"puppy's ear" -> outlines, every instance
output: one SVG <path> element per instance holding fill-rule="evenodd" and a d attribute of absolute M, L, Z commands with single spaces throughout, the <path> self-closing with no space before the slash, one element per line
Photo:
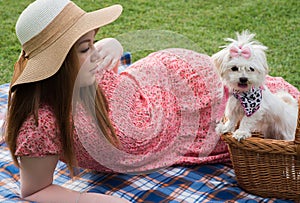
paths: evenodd
<path fill-rule="evenodd" d="M 268 74 L 269 70 L 268 62 L 267 61 L 267 57 L 265 51 L 262 51 L 262 53 L 260 57 L 261 62 L 265 70 L 265 73 Z"/>
<path fill-rule="evenodd" d="M 260 44 L 257 44 L 253 45 L 253 47 L 256 59 L 255 57 L 255 59 L 257 64 L 260 64 L 260 68 L 261 67 L 264 69 L 260 70 L 266 74 L 268 74 L 269 70 L 269 68 L 267 60 L 266 51 L 268 48 L 265 46 Z"/>
<path fill-rule="evenodd" d="M 221 76 L 223 71 L 222 71 L 224 56 L 225 58 L 225 51 L 223 50 L 220 51 L 212 55 L 212 57 L 211 57 L 216 68 L 219 75 Z"/>

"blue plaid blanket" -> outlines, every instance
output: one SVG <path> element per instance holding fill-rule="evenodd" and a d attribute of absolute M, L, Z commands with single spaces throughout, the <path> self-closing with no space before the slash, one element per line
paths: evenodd
<path fill-rule="evenodd" d="M 221 164 L 200 165 L 190 166 L 175 166 L 162 169 L 158 171 L 143 175 L 114 174 L 98 173 L 87 170 L 79 169 L 77 177 L 72 180 L 69 176 L 69 172 L 66 166 L 63 162 L 59 162 L 55 170 L 54 183 L 78 191 L 94 192 L 112 195 L 126 199 L 132 202 L 154 203 L 165 202 L 177 203 L 182 202 L 186 203 L 203 202 L 256 203 L 254 202 L 266 203 L 264 202 L 272 203 L 293 202 L 291 201 L 259 197 L 248 193 L 239 188 L 235 177 L 234 170 L 228 166 Z M 21 200 L 19 190 L 20 186 L 19 177 L 19 169 L 14 165 L 10 156 L 9 151 L 5 143 L 1 142 L 0 145 L 0 202 L 26 202 Z M 0 85 L 0 112 L 4 112 L 7 104 L 7 95 L 9 84 Z"/>

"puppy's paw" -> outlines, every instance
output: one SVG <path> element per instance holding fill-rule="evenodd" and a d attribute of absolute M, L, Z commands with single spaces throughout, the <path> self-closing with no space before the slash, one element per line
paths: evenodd
<path fill-rule="evenodd" d="M 239 130 L 240 129 L 236 130 L 233 134 L 233 137 L 239 141 L 240 141 L 247 138 L 251 137 L 251 133 L 247 131 Z"/>
<path fill-rule="evenodd" d="M 231 131 L 228 127 L 228 125 L 222 123 L 218 123 L 215 129 L 216 133 L 219 134 L 223 134 L 228 132 L 232 132 Z"/>
<path fill-rule="evenodd" d="M 216 132 L 219 136 L 219 134 L 223 134 L 224 132 L 223 133 L 224 125 L 223 123 L 218 123 L 215 129 Z"/>
<path fill-rule="evenodd" d="M 229 133 L 234 131 L 234 125 L 235 127 L 234 123 L 233 123 L 229 121 L 228 121 L 224 123 L 221 123 L 223 122 L 218 123 L 215 129 L 216 133 L 219 134 Z"/>

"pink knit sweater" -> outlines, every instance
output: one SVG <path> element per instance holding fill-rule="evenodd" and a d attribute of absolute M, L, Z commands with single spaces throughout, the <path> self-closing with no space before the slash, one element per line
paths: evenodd
<path fill-rule="evenodd" d="M 109 102 L 110 116 L 122 145 L 122 150 L 116 149 L 105 140 L 95 124 L 81 105 L 77 105 L 75 119 L 74 148 L 79 167 L 87 168 L 98 171 L 137 172 L 149 171 L 176 164 L 200 164 L 222 162 L 229 161 L 229 154 L 226 146 L 215 133 L 214 128 L 218 117 L 218 113 L 222 111 L 220 93 L 222 89 L 222 85 L 213 67 L 210 57 L 192 51 L 181 49 L 170 49 L 153 53 L 131 65 L 126 71 L 118 74 L 108 71 L 96 76 L 100 86 L 104 91 Z M 38 157 L 55 154 L 62 154 L 62 149 L 59 133 L 56 129 L 55 118 L 50 106 L 42 106 L 39 111 L 39 127 L 34 126 L 33 116 L 29 116 L 22 126 L 18 137 L 16 155 Z M 278 90 L 285 89 L 299 99 L 300 92 L 281 78 L 268 77 L 266 84 L 273 92 Z"/>

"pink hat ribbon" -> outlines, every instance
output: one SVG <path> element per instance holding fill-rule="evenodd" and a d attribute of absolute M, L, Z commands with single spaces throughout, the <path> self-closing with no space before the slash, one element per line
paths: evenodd
<path fill-rule="evenodd" d="M 245 58 L 245 59 L 249 59 L 251 56 L 251 51 L 249 47 L 236 46 L 232 46 L 230 49 L 230 56 L 234 58 L 234 57 L 238 57 L 241 56 Z"/>

